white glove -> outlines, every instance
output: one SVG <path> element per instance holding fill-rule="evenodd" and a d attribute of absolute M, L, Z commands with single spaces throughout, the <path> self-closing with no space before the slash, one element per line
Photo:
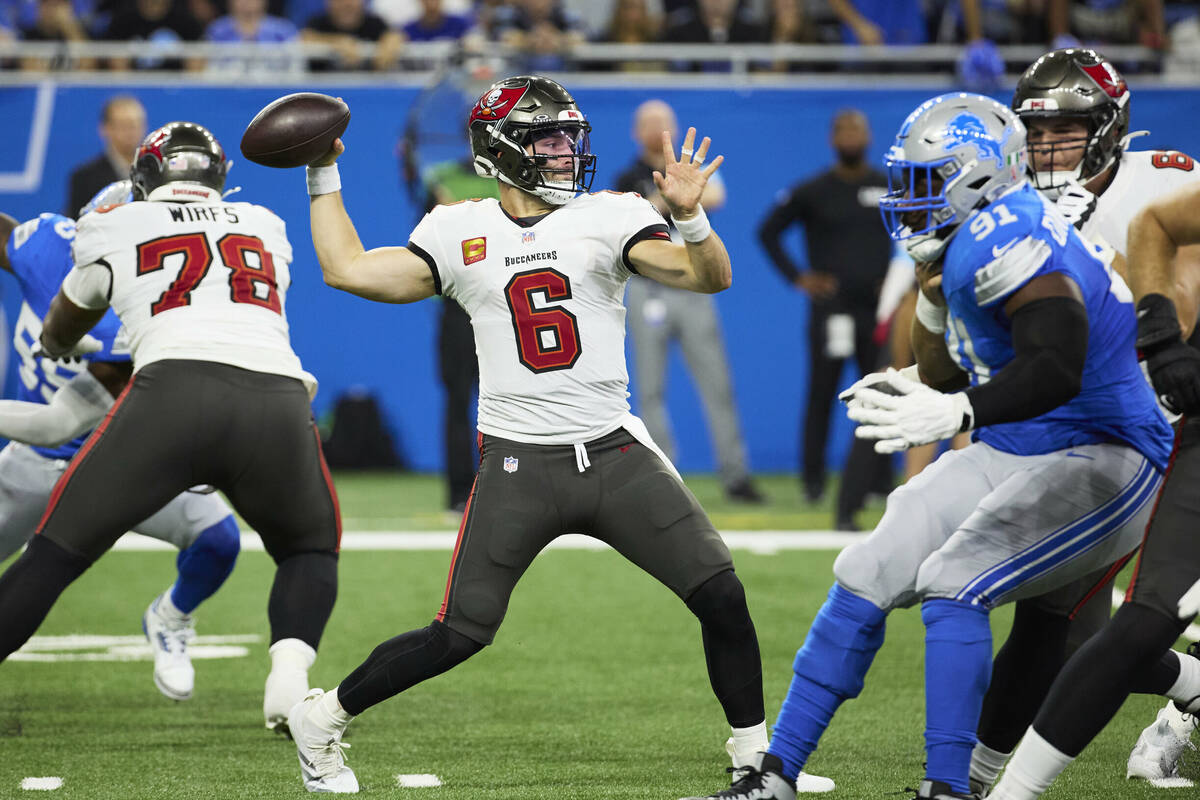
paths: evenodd
<path fill-rule="evenodd" d="M 53 360 L 60 360 L 76 358 L 103 350 L 104 344 L 98 339 L 89 334 L 86 334 L 71 348 L 65 352 L 52 355 L 46 352 L 40 338 L 34 343 L 31 354 L 35 358 L 47 358 Z"/>
<path fill-rule="evenodd" d="M 1182 620 L 1190 620 L 1198 614 L 1200 614 L 1200 579 L 1178 600 L 1178 606 L 1179 618 Z"/>
<path fill-rule="evenodd" d="M 838 399 L 847 405 L 851 404 L 858 392 L 865 388 L 871 388 L 887 382 L 888 370 L 868 373 L 838 395 Z M 915 381 L 919 381 L 919 373 L 917 365 L 912 365 L 898 370 L 899 374 Z"/>
<path fill-rule="evenodd" d="M 1097 203 L 1097 196 L 1089 191 L 1076 181 L 1072 180 L 1063 186 L 1058 197 L 1055 202 L 1056 209 L 1063 215 L 1072 226 L 1079 228 L 1086 223 L 1095 210 Z"/>
<path fill-rule="evenodd" d="M 973 427 L 974 413 L 969 400 L 963 391 L 946 395 L 908 377 L 893 369 L 886 372 L 886 384 L 896 395 L 870 388 L 860 390 L 848 410 L 848 416 L 861 425 L 855 430 L 858 438 L 878 440 L 875 445 L 876 452 L 883 454 L 895 453 L 909 448 L 942 440 Z"/>

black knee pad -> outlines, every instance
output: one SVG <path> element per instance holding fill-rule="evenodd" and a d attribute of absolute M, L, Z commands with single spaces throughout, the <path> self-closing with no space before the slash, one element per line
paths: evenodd
<path fill-rule="evenodd" d="M 486 645 L 455 631 L 440 621 L 434 620 L 427 629 L 430 634 L 431 640 L 438 642 L 442 657 L 456 664 L 466 660 L 483 649 Z"/>
<path fill-rule="evenodd" d="M 687 598 L 686 604 L 706 629 L 720 636 L 727 637 L 744 635 L 753 629 L 753 623 L 750 617 L 743 586 L 733 570 L 726 570 L 709 579 Z"/>

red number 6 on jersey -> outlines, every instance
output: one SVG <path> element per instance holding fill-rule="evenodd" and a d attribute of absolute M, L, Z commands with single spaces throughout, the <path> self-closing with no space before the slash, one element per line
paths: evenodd
<path fill-rule="evenodd" d="M 569 300 L 572 296 L 569 278 L 553 269 L 538 269 L 514 275 L 506 287 L 506 299 L 512 315 L 519 359 L 531 372 L 538 373 L 572 368 L 582 351 L 576 316 L 561 306 L 535 307 L 534 296 L 543 293 L 546 300 Z"/>

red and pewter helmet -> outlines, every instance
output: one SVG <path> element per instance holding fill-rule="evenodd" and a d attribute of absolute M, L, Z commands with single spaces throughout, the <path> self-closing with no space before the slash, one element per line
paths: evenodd
<path fill-rule="evenodd" d="M 225 183 L 228 164 L 222 147 L 209 130 L 195 123 L 178 121 L 169 123 L 150 133 L 140 145 L 130 172 L 134 199 L 179 202 L 220 200 Z"/>
<path fill-rule="evenodd" d="M 1095 50 L 1084 48 L 1069 48 L 1048 52 L 1027 68 L 1019 80 L 1012 102 L 1012 108 L 1025 123 L 1039 119 L 1077 118 L 1087 124 L 1088 132 L 1081 161 L 1075 169 L 1040 172 L 1033 174 L 1036 188 L 1054 194 L 1070 180 L 1086 182 L 1114 164 L 1120 157 L 1129 125 L 1130 92 L 1124 79 L 1112 64 Z M 1057 142 L 1058 148 L 1068 144 L 1078 148 L 1079 142 Z"/>
<path fill-rule="evenodd" d="M 578 193 L 589 191 L 594 177 L 596 157 L 590 152 L 590 126 L 569 93 L 558 82 L 539 76 L 518 76 L 496 82 L 480 97 L 472 109 L 469 121 L 469 136 L 477 174 L 486 177 L 493 177 L 537 196 L 554 205 L 564 204 Z M 555 136 L 564 137 L 570 152 L 543 154 L 536 152 L 535 143 Z M 569 177 L 563 170 L 548 169 L 548 163 L 572 158 L 573 168 Z"/>

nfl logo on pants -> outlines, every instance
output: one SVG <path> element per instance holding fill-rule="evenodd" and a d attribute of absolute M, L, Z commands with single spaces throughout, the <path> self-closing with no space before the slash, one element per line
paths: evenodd
<path fill-rule="evenodd" d="M 512 473 L 516 472 L 518 468 L 518 459 L 514 457 L 505 457 L 503 463 L 503 468 L 505 472 Z"/>

